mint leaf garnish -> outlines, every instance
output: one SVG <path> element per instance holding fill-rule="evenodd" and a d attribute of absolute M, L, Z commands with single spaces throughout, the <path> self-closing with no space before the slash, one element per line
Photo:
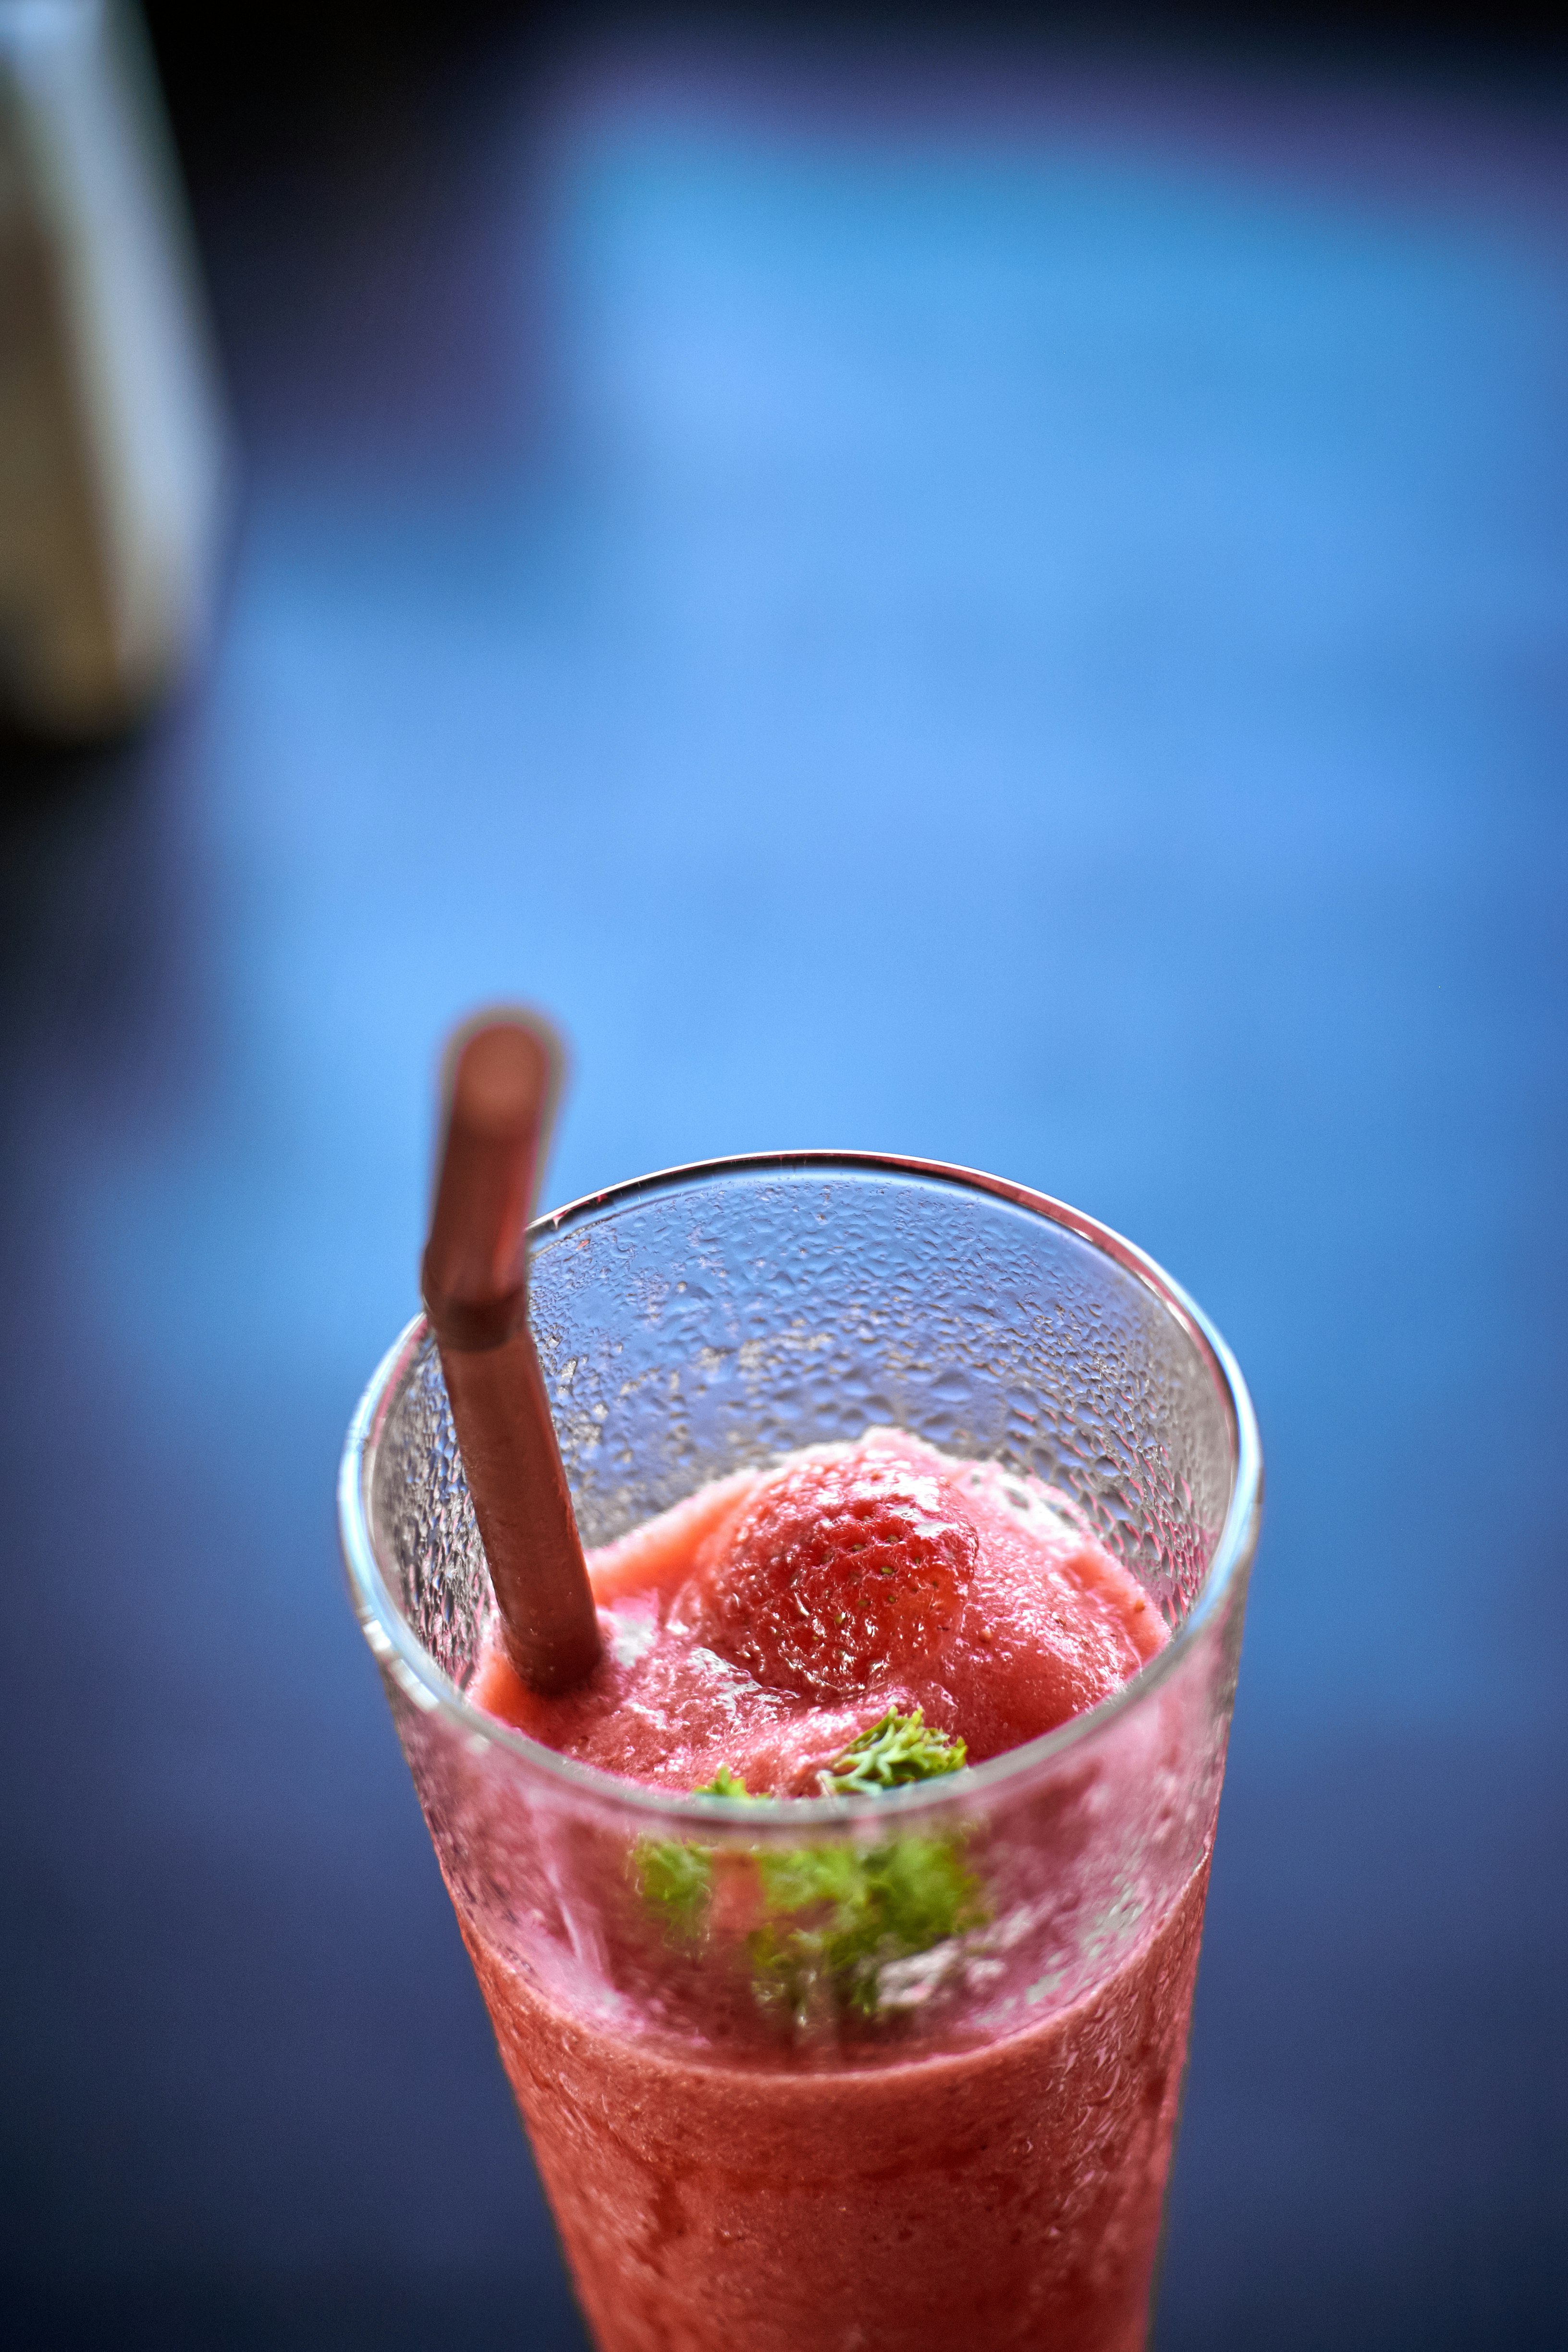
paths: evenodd
<path fill-rule="evenodd" d="M 978 1882 L 963 1859 L 963 1838 L 899 1832 L 866 1849 L 830 1842 L 784 1850 L 727 1850 L 726 1866 L 750 1871 L 755 1883 L 752 1914 L 760 1923 L 743 1937 L 754 1995 L 764 2011 L 788 2016 L 799 2027 L 836 2014 L 874 2019 L 897 2004 L 887 1972 L 985 1923 L 988 1914 Z M 927 1727 L 919 1707 L 907 1716 L 894 1708 L 858 1738 L 818 1778 L 826 1794 L 872 1794 L 958 1770 L 966 1761 L 964 1743 Z M 686 1841 L 643 1841 L 637 1851 L 637 1881 L 646 1902 L 662 1916 L 671 1939 L 689 1946 L 700 1942 L 707 1930 L 713 1890 L 714 1847 Z M 697 1792 L 757 1804 L 740 1777 L 724 1767 Z"/>
<path fill-rule="evenodd" d="M 962 1769 L 968 1761 L 965 1742 L 925 1725 L 922 1707 L 917 1706 L 907 1716 L 893 1707 L 877 1723 L 859 1735 L 830 1767 L 818 1776 L 826 1795 L 873 1793 Z"/>
<path fill-rule="evenodd" d="M 664 1916 L 667 1926 L 677 1940 L 691 1941 L 704 1927 L 711 1895 L 712 1848 L 687 1841 L 642 1840 L 636 1848 L 635 1858 L 639 1888 L 646 1901 Z M 744 1781 L 721 1765 L 713 1780 L 692 1792 L 752 1803 L 767 1801 L 751 1795 Z"/>
<path fill-rule="evenodd" d="M 748 1938 L 755 1992 L 764 2007 L 784 2009 L 802 2025 L 826 2008 L 874 2019 L 888 2004 L 884 1969 L 927 1953 L 987 1917 L 978 1882 L 962 1861 L 961 1840 L 904 1833 L 868 1851 L 825 1845 L 758 1857 L 766 1923 Z"/>
<path fill-rule="evenodd" d="M 636 1859 L 639 1887 L 647 1902 L 664 1916 L 668 1930 L 680 1941 L 696 1937 L 704 1925 L 710 1897 L 711 1867 L 710 1850 L 680 1841 L 642 1840 L 637 1846 Z"/>

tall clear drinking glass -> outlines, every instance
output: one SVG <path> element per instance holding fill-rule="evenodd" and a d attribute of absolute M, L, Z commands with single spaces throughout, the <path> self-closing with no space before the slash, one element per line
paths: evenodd
<path fill-rule="evenodd" d="M 604 1543 L 721 1475 L 881 1423 L 1047 1482 L 1141 1582 L 1173 1629 L 1170 1643 L 1115 1696 L 1056 1731 L 966 1772 L 879 1796 L 741 1807 L 709 1796 L 675 1801 L 560 1756 L 477 1710 L 464 1696 L 493 1602 L 430 1334 L 416 1319 L 379 1368 L 349 1434 L 340 1496 L 349 1579 L 596 2344 L 611 2352 L 1135 2352 L 1144 2340 L 1262 1481 L 1256 1425 L 1237 1369 L 1199 1311 L 1142 1253 L 1061 1203 L 972 1171 L 865 1155 L 810 1153 L 713 1162 L 636 1181 L 543 1218 L 531 1229 L 531 1318 L 585 1543 Z M 851 2003 L 817 1997 L 809 1908 L 774 1935 L 756 1889 L 831 1885 L 837 1864 L 886 1883 L 938 1870 L 963 1894 L 931 1948 L 866 1952 Z"/>

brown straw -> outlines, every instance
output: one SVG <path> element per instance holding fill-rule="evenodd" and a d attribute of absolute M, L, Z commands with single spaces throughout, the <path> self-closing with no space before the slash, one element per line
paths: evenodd
<path fill-rule="evenodd" d="M 447 1121 L 432 1225 L 422 1267 L 422 1292 L 438 1345 L 460 1453 L 491 1577 L 510 1660 L 524 1681 L 537 1692 L 558 1695 L 589 1674 L 601 1650 L 594 1601 L 548 1402 L 527 1320 L 526 1229 L 558 1091 L 563 1056 L 554 1031 L 536 1014 L 508 1010 L 483 1014 L 456 1033 L 444 1065 Z"/>

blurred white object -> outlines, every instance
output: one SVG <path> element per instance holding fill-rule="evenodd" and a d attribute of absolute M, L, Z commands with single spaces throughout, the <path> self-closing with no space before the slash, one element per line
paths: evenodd
<path fill-rule="evenodd" d="M 208 614 L 224 504 L 226 440 L 179 186 L 140 18 L 118 0 L 0 0 L 0 719 L 42 737 L 81 738 L 117 730 L 144 712 L 197 650 Z"/>

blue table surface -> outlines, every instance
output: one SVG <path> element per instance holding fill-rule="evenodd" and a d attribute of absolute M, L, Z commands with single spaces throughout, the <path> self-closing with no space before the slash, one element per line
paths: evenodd
<path fill-rule="evenodd" d="M 205 184 L 199 214 L 247 462 L 227 601 L 205 675 L 140 745 L 16 778 L 5 803 L 4 1445 L 9 1561 L 3 1676 L 4 2265 L 31 2342 L 561 2348 L 583 2343 L 479 2001 L 336 1563 L 331 1496 L 341 1431 L 378 1354 L 414 1307 L 438 1041 L 476 1001 L 521 995 L 554 1008 L 576 1051 L 549 1196 L 710 1153 L 806 1143 L 881 1148 L 989 1167 L 1076 1202 L 1152 1250 L 1214 1314 L 1254 1384 L 1271 1475 L 1212 1893 L 1157 2341 L 1160 2347 L 1542 2347 L 1568 2334 L 1564 1989 L 1565 688 L 1568 650 L 1568 149 L 1551 94 L 1271 68 L 1033 58 L 879 74 L 756 50 L 586 49 L 542 73 L 506 44 L 384 117 Z"/>

